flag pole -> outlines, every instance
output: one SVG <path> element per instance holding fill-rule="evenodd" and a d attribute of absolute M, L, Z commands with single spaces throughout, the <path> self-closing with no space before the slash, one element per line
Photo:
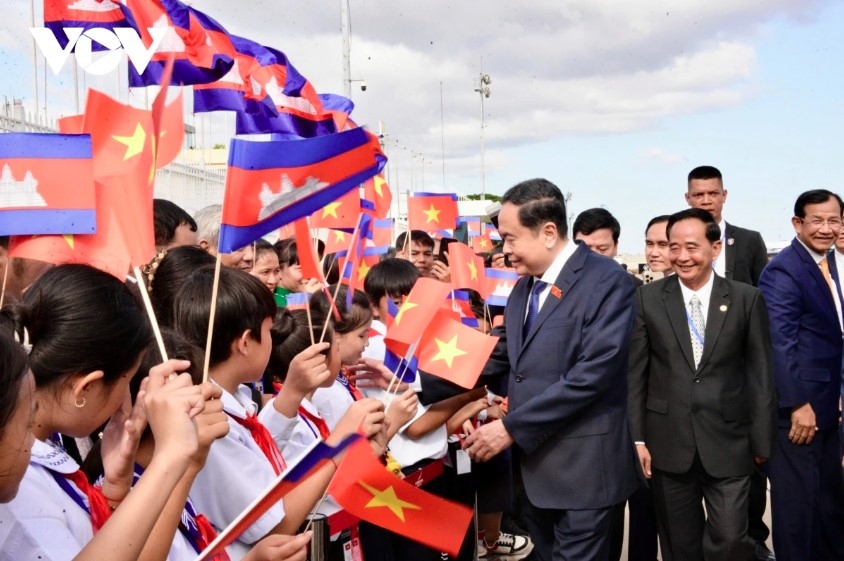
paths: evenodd
<path fill-rule="evenodd" d="M 167 361 L 168 357 L 159 325 L 156 318 L 155 313 L 150 300 L 148 290 L 140 270 L 139 266 L 133 266 L 133 272 L 141 294 L 141 298 L 150 320 L 162 360 Z"/>
<path fill-rule="evenodd" d="M 2 282 L 2 288 L 0 288 L 0 309 L 2 307 L 4 300 L 6 289 L 8 276 L 11 265 L 11 259 L 7 251 L 6 258 L 6 263 L 4 268 L 4 272 Z"/>
<path fill-rule="evenodd" d="M 218 248 L 216 259 L 211 298 L 211 305 L 209 317 L 209 323 L 205 351 L 203 370 L 203 375 L 202 379 L 203 383 L 208 381 L 210 363 L 211 349 L 216 312 L 217 301 L 218 297 L 219 281 L 221 269 L 221 255 Z"/>
<path fill-rule="evenodd" d="M 364 214 L 361 213 L 357 224 L 353 232 L 351 241 L 346 255 L 348 263 L 352 253 L 357 237 L 359 237 L 359 232 Z M 337 297 L 342 279 L 342 272 L 341 270 L 332 298 L 332 302 L 336 302 Z M 320 337 L 319 342 L 323 342 L 324 338 L 331 316 L 329 315 L 326 319 Z"/>

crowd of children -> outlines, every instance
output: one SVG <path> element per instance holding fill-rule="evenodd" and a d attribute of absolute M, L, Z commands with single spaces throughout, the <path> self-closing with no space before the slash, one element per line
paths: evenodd
<path fill-rule="evenodd" d="M 386 321 L 392 305 L 400 305 L 424 269 L 402 259 L 387 258 L 371 268 L 361 290 L 322 285 L 303 276 L 293 240 L 282 240 L 273 245 L 261 240 L 215 273 L 213 209 L 198 214 L 196 222 L 173 205 L 158 203 L 155 211 L 168 213 L 169 220 L 156 220 L 159 252 L 145 270 L 146 278 L 121 280 L 87 265 L 58 265 L 38 274 L 22 294 L 7 294 L 0 318 L 0 559 L 192 560 L 316 440 L 335 444 L 354 432 L 363 434 L 387 468 L 425 491 L 474 506 L 477 489 L 478 528 L 468 527 L 459 559 L 527 554 L 530 539 L 501 531 L 502 512 L 512 510 L 510 459 L 505 455 L 478 470 L 460 448 L 460 439 L 480 422 L 507 414 L 499 389 L 482 387 L 469 391 L 421 372 L 402 382 L 384 365 Z M 304 560 L 312 534 L 300 531 L 311 516 L 324 515 L 332 539 L 327 559 L 405 560 L 442 559 L 445 554 L 352 517 L 325 493 L 338 465 L 333 461 L 297 486 L 253 523 L 224 554 L 227 559 Z M 169 358 L 164 361 L 138 293 L 147 289 Z M 289 295 L 300 291 L 311 295 L 304 310 L 287 308 Z M 209 328 L 214 330 L 208 349 L 207 382 L 202 377 Z M 489 327 L 483 306 L 475 306 L 481 329 Z M 218 285 L 212 325 L 212 294 L 216 277 Z"/>

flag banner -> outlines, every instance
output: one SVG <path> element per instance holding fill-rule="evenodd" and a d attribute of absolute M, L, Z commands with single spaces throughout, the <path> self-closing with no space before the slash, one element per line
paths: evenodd
<path fill-rule="evenodd" d="M 361 519 L 426 545 L 437 551 L 444 551 L 452 555 L 457 556 L 473 515 L 473 509 L 435 496 L 403 481 L 387 470 L 375 456 L 369 444 L 362 441 L 350 447 L 329 486 L 328 493 L 349 513 Z"/>
<path fill-rule="evenodd" d="M 327 204 L 322 208 L 316 211 L 311 217 L 311 227 L 316 228 L 327 228 L 331 229 L 354 228 L 357 224 L 359 215 L 361 211 L 361 202 L 359 189 L 353 189 L 336 200 Z"/>
<path fill-rule="evenodd" d="M 402 357 L 406 353 L 408 346 L 416 342 L 437 313 L 439 304 L 443 301 L 452 289 L 451 285 L 432 278 L 419 278 L 399 308 L 392 322 L 388 327 L 385 337 L 385 346 Z"/>
<path fill-rule="evenodd" d="M 452 229 L 457 227 L 458 212 L 457 207 L 457 196 L 452 193 L 411 193 L 408 203 L 408 221 L 410 228 L 430 232 L 445 229 Z"/>
<path fill-rule="evenodd" d="M 460 216 L 462 217 L 458 217 L 458 224 L 466 224 L 467 228 L 467 234 L 469 238 L 481 235 L 481 221 L 480 217 L 464 217 Z"/>
<path fill-rule="evenodd" d="M 96 232 L 96 211 L 91 139 L 90 135 L 71 135 L 40 133 L 8 133 L 0 135 L 0 235 L 55 234 L 90 234 Z"/>
<path fill-rule="evenodd" d="M 392 201 L 392 194 L 390 188 L 382 174 L 378 174 L 365 182 L 363 199 L 373 202 L 374 208 L 373 214 L 375 218 L 384 219 L 390 214 Z"/>
<path fill-rule="evenodd" d="M 44 26 L 52 32 L 60 47 L 66 50 L 71 40 L 75 43 L 84 32 L 90 29 L 103 28 L 112 31 L 116 28 L 124 28 L 129 26 L 124 15 L 119 1 L 105 0 L 44 0 Z M 97 41 L 91 41 L 91 51 L 100 51 L 107 49 Z M 67 36 L 64 28 L 72 28 L 72 38 Z M 74 52 L 76 44 L 68 52 Z"/>
<path fill-rule="evenodd" d="M 83 134 L 84 114 L 77 115 L 69 116 L 57 119 L 58 131 L 63 134 Z"/>
<path fill-rule="evenodd" d="M 487 335 L 449 317 L 454 311 L 440 309 L 425 330 L 420 342 L 418 351 L 419 367 L 423 371 L 445 379 L 467 389 L 473 388 L 499 338 Z"/>
<path fill-rule="evenodd" d="M 382 169 L 387 161 L 379 146 L 365 130 L 359 128 L 340 133 L 310 139 L 261 142 L 234 138 L 231 143 L 220 237 L 220 252 L 231 252 L 280 227 L 312 213 L 345 194 Z"/>
<path fill-rule="evenodd" d="M 126 4 L 123 9 L 126 20 L 137 32 L 146 48 L 151 48 L 155 41 L 150 33 L 150 29 L 158 29 L 166 26 L 167 31 L 159 42 L 146 67 L 141 71 L 133 64 L 128 65 L 130 87 L 141 87 L 151 85 L 161 85 L 165 78 L 164 71 L 167 59 L 172 56 L 175 61 L 169 84 L 178 85 L 203 84 L 219 80 L 230 71 L 234 63 L 235 52 L 229 35 L 223 27 L 211 18 L 177 0 L 125 0 Z"/>
<path fill-rule="evenodd" d="M 489 232 L 485 232 L 482 234 L 478 235 L 471 238 L 471 246 L 474 252 L 488 252 L 493 249 L 494 245 L 492 241 L 489 236 Z"/>
<path fill-rule="evenodd" d="M 352 128 L 358 126 L 352 121 L 349 118 L 355 106 L 352 100 L 343 96 L 336 94 L 324 93 L 319 95 L 324 110 L 332 114 L 336 129 L 338 132 Z"/>
<path fill-rule="evenodd" d="M 455 288 L 470 289 L 479 292 L 483 292 L 484 288 L 484 260 L 479 256 L 477 256 L 471 248 L 464 244 L 459 242 L 455 242 L 448 245 L 448 263 L 451 276 L 451 283 Z"/>
<path fill-rule="evenodd" d="M 458 316 L 463 325 L 477 329 L 479 326 L 479 321 L 475 316 L 471 306 L 471 298 L 468 291 L 460 290 L 453 290 L 451 296 L 447 300 L 447 304 Z"/>
<path fill-rule="evenodd" d="M 294 227 L 296 242 L 297 253 L 302 274 L 304 279 L 318 279 L 324 286 L 326 283 L 323 272 L 320 266 L 311 236 L 310 230 L 307 217 L 304 217 L 294 222 Z"/>
<path fill-rule="evenodd" d="M 290 293 L 286 295 L 286 308 L 291 311 L 298 310 L 306 310 L 309 304 L 311 293 L 299 292 L 297 293 Z"/>
<path fill-rule="evenodd" d="M 297 485 L 315 473 L 321 468 L 330 462 L 347 448 L 351 447 L 348 453 L 354 448 L 353 444 L 359 441 L 369 448 L 368 442 L 358 433 L 347 437 L 335 447 L 326 444 L 322 441 L 316 441 L 279 475 L 275 481 L 245 510 L 225 529 L 219 533 L 216 539 L 197 557 L 196 561 L 204 561 L 210 559 L 238 539 L 241 534 Z"/>
<path fill-rule="evenodd" d="M 515 285 L 519 279 L 519 276 L 514 269 L 485 268 L 485 290 L 481 291 L 482 296 L 484 297 L 487 305 L 494 306 L 506 306 L 507 301 Z"/>
<path fill-rule="evenodd" d="M 390 218 L 386 218 L 384 219 L 377 219 L 373 220 L 372 228 L 373 234 L 373 243 L 377 246 L 390 246 L 392 243 L 392 235 L 394 227 L 394 219 Z"/>

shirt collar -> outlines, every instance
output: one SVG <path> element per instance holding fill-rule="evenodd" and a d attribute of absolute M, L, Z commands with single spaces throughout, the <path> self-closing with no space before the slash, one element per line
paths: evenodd
<path fill-rule="evenodd" d="M 240 418 L 245 418 L 249 415 L 253 415 L 257 413 L 257 406 L 252 399 L 251 395 L 251 391 L 246 385 L 239 385 L 234 395 L 222 388 L 221 402 L 223 403 L 224 411 Z"/>
<path fill-rule="evenodd" d="M 556 281 L 569 258 L 573 255 L 577 248 L 577 244 L 572 240 L 567 240 L 566 244 L 562 250 L 557 254 L 549 267 L 541 277 L 535 277 L 536 280 L 540 280 L 548 284 L 552 284 Z"/>
<path fill-rule="evenodd" d="M 688 305 L 690 300 L 693 295 L 697 295 L 702 304 L 708 304 L 716 274 L 712 271 L 708 280 L 699 290 L 693 290 L 684 285 L 682 281 L 678 279 L 683 295 L 684 304 Z"/>
<path fill-rule="evenodd" d="M 807 246 L 798 236 L 797 241 L 805 248 L 816 263 L 820 263 L 821 259 L 825 258 L 826 256 L 822 254 L 817 253 L 812 249 Z"/>

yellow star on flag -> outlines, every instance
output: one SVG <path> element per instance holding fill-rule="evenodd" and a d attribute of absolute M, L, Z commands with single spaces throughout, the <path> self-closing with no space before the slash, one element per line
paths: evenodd
<path fill-rule="evenodd" d="M 467 265 L 470 271 L 471 275 L 471 280 L 475 280 L 478 278 L 477 273 L 477 267 L 474 262 L 468 262 Z"/>
<path fill-rule="evenodd" d="M 373 181 L 374 188 L 376 192 L 379 197 L 383 197 L 383 193 L 382 186 L 387 182 L 379 176 L 376 176 Z"/>
<path fill-rule="evenodd" d="M 366 262 L 361 262 L 359 266 L 358 273 L 358 281 L 361 281 L 365 279 L 367 275 L 371 268 L 367 264 Z"/>
<path fill-rule="evenodd" d="M 75 249 L 74 245 L 75 243 L 74 236 L 71 234 L 64 234 L 62 236 L 65 241 L 68 245 L 70 248 Z"/>
<path fill-rule="evenodd" d="M 426 224 L 432 222 L 439 222 L 439 215 L 441 210 L 435 208 L 431 202 L 429 209 L 423 211 L 427 218 L 426 220 Z"/>
<path fill-rule="evenodd" d="M 346 240 L 346 233 L 342 231 L 335 230 L 334 232 L 335 238 L 335 242 L 345 242 Z"/>
<path fill-rule="evenodd" d="M 339 218 L 337 213 L 337 209 L 342 205 L 342 202 L 335 202 L 330 203 L 324 207 L 321 216 L 324 220 L 327 216 L 332 216 L 335 218 Z"/>
<path fill-rule="evenodd" d="M 132 136 L 126 136 L 112 135 L 113 139 L 127 147 L 123 159 L 125 161 L 143 152 L 146 140 L 146 133 L 140 122 L 138 122 Z"/>
<path fill-rule="evenodd" d="M 432 362 L 438 360 L 444 360 L 449 368 L 452 368 L 454 359 L 467 354 L 468 353 L 457 347 L 458 336 L 455 334 L 449 342 L 444 342 L 437 338 L 433 338 L 438 348 L 437 354 L 432 358 Z"/>
<path fill-rule="evenodd" d="M 403 302 L 399 310 L 394 321 L 395 325 L 399 325 L 404 313 L 409 310 L 413 308 L 418 307 L 418 304 L 408 301 Z"/>
<path fill-rule="evenodd" d="M 388 508 L 404 523 L 405 518 L 403 509 L 422 510 L 420 506 L 401 500 L 396 494 L 392 484 L 383 490 L 379 490 L 362 481 L 358 481 L 359 485 L 374 496 L 365 506 L 365 508 L 384 507 Z"/>
<path fill-rule="evenodd" d="M 486 239 L 481 239 L 479 244 L 482 249 L 486 249 L 488 244 Z"/>

